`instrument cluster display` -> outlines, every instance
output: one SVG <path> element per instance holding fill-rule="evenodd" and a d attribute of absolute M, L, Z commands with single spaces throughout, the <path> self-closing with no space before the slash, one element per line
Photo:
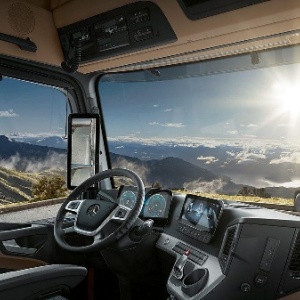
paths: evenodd
<path fill-rule="evenodd" d="M 172 192 L 168 190 L 154 189 L 146 189 L 145 199 L 144 200 L 144 204 L 140 216 L 142 218 L 148 219 L 149 217 L 155 221 L 159 221 L 159 220 L 163 221 L 168 219 L 169 212 L 172 196 Z M 132 209 L 136 201 L 136 194 L 137 196 L 136 188 L 132 186 L 122 186 L 120 189 L 118 198 L 119 200 L 119 204 L 127 207 L 128 208 Z"/>
<path fill-rule="evenodd" d="M 129 190 L 125 190 L 120 194 L 119 199 L 119 204 L 131 209 L 133 208 L 136 201 L 136 192 L 134 191 Z"/>

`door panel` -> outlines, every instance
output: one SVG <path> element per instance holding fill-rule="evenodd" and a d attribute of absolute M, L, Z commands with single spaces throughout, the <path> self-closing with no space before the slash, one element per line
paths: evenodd
<path fill-rule="evenodd" d="M 53 227 L 39 224 L 28 224 L 6 223 L 0 223 L 0 272 L 3 272 L 11 270 L 17 270 L 26 268 L 39 266 L 47 264 L 46 261 L 49 261 L 51 257 L 51 248 L 52 250 L 54 241 L 53 236 Z"/>

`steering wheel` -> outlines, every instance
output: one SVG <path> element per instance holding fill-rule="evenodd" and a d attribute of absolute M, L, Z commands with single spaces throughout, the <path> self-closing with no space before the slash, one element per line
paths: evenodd
<path fill-rule="evenodd" d="M 62 205 L 59 210 L 54 225 L 54 235 L 57 242 L 63 249 L 75 252 L 85 252 L 103 249 L 126 234 L 137 219 L 142 209 L 145 193 L 144 185 L 140 177 L 132 171 L 120 168 L 118 169 L 110 169 L 99 173 L 91 177 L 75 188 Z M 93 199 L 79 200 L 75 200 L 92 185 L 105 179 L 114 176 L 120 176 L 130 178 L 135 184 L 137 188 L 137 194 L 136 201 L 132 209 L 129 208 L 112 201 L 113 199 L 106 195 L 106 200 Z M 77 246 L 70 245 L 65 239 L 66 235 L 70 233 L 77 233 L 84 236 L 93 237 L 93 243 L 89 245 Z M 75 214 L 75 220 L 73 226 L 67 228 L 63 228 L 64 218 L 67 212 Z M 119 227 L 105 237 L 105 226 L 112 221 L 118 221 L 123 223 Z"/>

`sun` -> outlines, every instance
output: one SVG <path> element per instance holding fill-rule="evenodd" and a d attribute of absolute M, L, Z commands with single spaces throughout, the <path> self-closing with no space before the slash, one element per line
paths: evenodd
<path fill-rule="evenodd" d="M 300 108 L 300 89 L 299 87 L 295 87 L 289 86 L 285 88 L 281 97 L 283 101 L 282 103 L 282 107 L 283 109 L 292 113 L 295 112 L 299 112 Z"/>
<path fill-rule="evenodd" d="M 288 113 L 292 119 L 297 117 L 300 116 L 300 81 L 298 85 L 286 82 L 282 82 L 275 85 L 274 86 L 274 95 L 278 102 L 280 113 Z"/>

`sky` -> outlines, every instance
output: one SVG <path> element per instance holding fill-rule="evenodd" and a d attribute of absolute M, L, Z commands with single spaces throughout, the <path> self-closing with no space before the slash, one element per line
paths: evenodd
<path fill-rule="evenodd" d="M 4 77 L 2 81 L 0 81 L 0 133 L 8 136 L 13 134 L 28 135 L 64 135 L 65 122 L 66 98 L 62 92 L 56 89 L 49 87 Z"/>
<path fill-rule="evenodd" d="M 270 68 L 220 74 L 202 77 L 140 83 L 122 83 L 104 82 L 100 84 L 100 90 L 108 135 L 112 138 L 129 136 L 139 138 L 163 138 L 161 139 L 188 137 L 206 138 L 237 139 L 253 138 L 263 140 L 282 140 L 299 138 L 300 112 L 299 98 L 300 68 L 299 64 Z"/>
<path fill-rule="evenodd" d="M 107 130 L 110 138 L 123 137 L 133 137 L 145 139 L 177 139 L 186 137 L 230 139 L 291 140 L 299 138 L 300 108 L 299 101 L 300 89 L 297 85 L 300 81 L 300 66 L 298 64 L 284 66 L 190 78 L 161 81 L 116 83 L 110 82 L 100 82 L 100 91 Z M 65 122 L 65 95 L 58 90 L 48 87 L 12 79 L 4 78 L 0 83 L 0 134 L 30 134 L 35 135 L 64 134 Z"/>
<path fill-rule="evenodd" d="M 191 152 L 192 157 L 185 157 L 191 161 L 218 174 L 229 176 L 235 183 L 248 184 L 258 187 L 274 186 L 299 187 L 300 181 L 300 105 L 300 64 L 296 64 L 262 69 L 254 69 L 245 71 L 227 72 L 205 76 L 146 82 L 114 82 L 104 81 L 100 83 L 100 92 L 109 144 L 117 145 L 118 149 L 111 148 L 111 152 L 130 154 L 125 148 L 127 143 L 136 143 L 146 145 L 168 145 L 172 147 L 195 147 L 203 146 L 212 150 L 201 153 Z M 184 148 L 175 152 L 182 157 L 188 149 Z M 144 157 L 151 157 L 150 153 L 145 152 Z M 221 154 L 222 146 L 225 153 Z M 140 152 L 138 158 L 144 155 Z"/>

